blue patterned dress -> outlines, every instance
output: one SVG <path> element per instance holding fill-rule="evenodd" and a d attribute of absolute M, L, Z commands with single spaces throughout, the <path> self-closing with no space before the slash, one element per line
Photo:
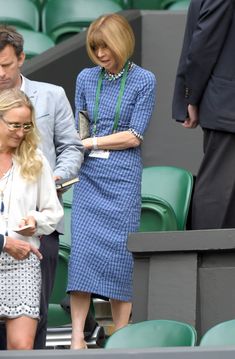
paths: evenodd
<path fill-rule="evenodd" d="M 132 283 L 133 261 L 132 255 L 127 249 L 128 233 L 138 230 L 140 217 L 141 199 L 141 182 L 142 166 L 141 155 L 139 147 L 122 150 L 111 151 L 108 159 L 95 158 L 86 156 L 80 171 L 80 182 L 74 186 L 72 209 L 72 238 L 67 291 L 82 291 L 96 294 L 123 301 L 132 301 Z M 138 134 L 143 135 L 147 127 L 151 117 L 154 105 L 156 84 L 155 76 L 150 72 L 134 64 L 128 73 L 124 93 L 122 99 L 118 131 L 125 131 L 132 128 Z M 103 79 L 100 96 L 96 137 L 103 136 L 111 134 L 114 122 L 115 110 L 121 79 L 111 81 Z M 85 69 L 77 76 L 75 101 L 76 107 L 76 115 L 79 110 L 87 110 L 91 124 L 91 134 L 94 125 L 93 116 L 97 84 L 101 68 L 97 67 Z"/>

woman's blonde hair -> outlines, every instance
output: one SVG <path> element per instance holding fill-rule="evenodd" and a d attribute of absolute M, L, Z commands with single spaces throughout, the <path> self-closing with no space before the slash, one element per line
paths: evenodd
<path fill-rule="evenodd" d="M 39 137 L 38 132 L 36 128 L 35 121 L 35 114 L 33 106 L 26 94 L 21 91 L 17 89 L 8 89 L 0 92 L 0 117 L 2 117 L 10 110 L 14 108 L 26 107 L 30 110 L 31 114 L 31 121 L 33 125 L 30 131 L 25 133 L 25 135 L 22 141 L 19 146 L 15 149 L 14 153 L 14 157 L 20 166 L 20 172 L 22 176 L 26 179 L 30 181 L 35 181 L 37 177 L 41 172 L 42 166 L 42 160 L 36 150 L 39 142 Z"/>
<path fill-rule="evenodd" d="M 98 47 L 108 47 L 113 54 L 117 62 L 119 69 L 123 68 L 124 65 L 127 60 L 130 59 L 134 51 L 135 43 L 135 39 L 133 31 L 130 25 L 126 19 L 122 16 L 118 14 L 114 13 L 112 14 L 104 15 L 92 22 L 88 29 L 86 42 L 87 50 L 89 56 L 92 61 L 96 64 L 102 66 L 102 64 L 96 56 L 95 52 Z"/>

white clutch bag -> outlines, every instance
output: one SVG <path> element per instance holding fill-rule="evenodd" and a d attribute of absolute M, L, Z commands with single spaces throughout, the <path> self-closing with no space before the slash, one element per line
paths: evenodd
<path fill-rule="evenodd" d="M 90 124 L 88 115 L 87 111 L 82 111 L 84 110 L 80 111 L 79 112 L 79 130 L 78 130 L 81 140 L 85 139 L 86 138 L 90 137 Z"/>

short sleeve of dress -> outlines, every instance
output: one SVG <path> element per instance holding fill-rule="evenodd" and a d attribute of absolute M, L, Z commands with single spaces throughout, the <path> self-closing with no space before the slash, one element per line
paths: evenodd
<path fill-rule="evenodd" d="M 135 105 L 132 114 L 129 126 L 129 130 L 137 137 L 142 140 L 145 131 L 148 126 L 150 120 L 154 109 L 156 94 L 156 79 L 153 73 L 149 71 L 142 69 L 139 79 L 138 93 L 136 99 Z"/>
<path fill-rule="evenodd" d="M 84 91 L 84 86 L 86 74 L 88 69 L 83 69 L 78 75 L 76 80 L 75 97 L 75 123 L 77 130 L 78 128 L 78 112 L 82 110 L 86 110 L 86 103 Z"/>

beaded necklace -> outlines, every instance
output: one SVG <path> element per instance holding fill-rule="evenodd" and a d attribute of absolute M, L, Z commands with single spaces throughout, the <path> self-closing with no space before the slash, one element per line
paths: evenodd
<path fill-rule="evenodd" d="M 109 81 L 114 81 L 118 79 L 123 75 L 125 71 L 125 67 L 123 67 L 123 69 L 119 72 L 115 74 L 110 72 L 106 70 L 105 70 L 104 74 L 104 78 Z M 133 62 L 129 61 L 128 62 L 128 71 L 132 68 L 133 64 Z"/>

